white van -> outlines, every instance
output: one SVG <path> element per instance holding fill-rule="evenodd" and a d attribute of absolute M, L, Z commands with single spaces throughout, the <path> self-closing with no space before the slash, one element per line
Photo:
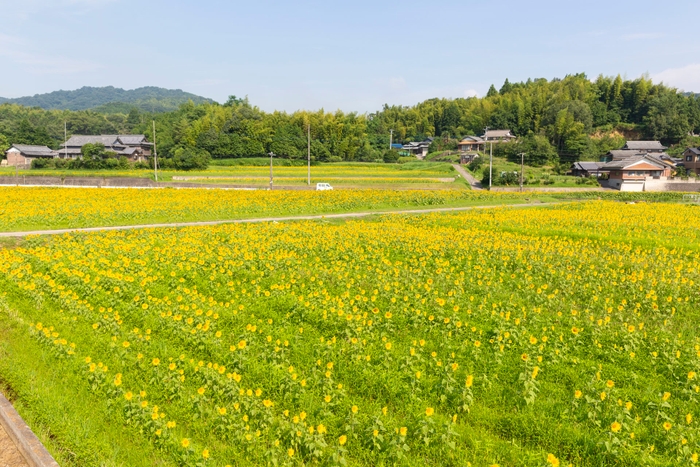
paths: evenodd
<path fill-rule="evenodd" d="M 317 191 L 333 190 L 333 188 L 330 184 L 326 183 L 317 183 L 316 188 Z"/>

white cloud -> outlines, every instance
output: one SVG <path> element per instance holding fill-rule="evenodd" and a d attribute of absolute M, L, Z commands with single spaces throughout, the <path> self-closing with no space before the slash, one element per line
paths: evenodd
<path fill-rule="evenodd" d="M 678 89 L 691 92 L 700 92 L 700 62 L 682 67 L 668 69 L 652 75 L 651 77 L 654 82 L 662 82 L 667 85 L 678 88 Z"/>
<path fill-rule="evenodd" d="M 468 98 L 471 97 L 479 97 L 479 95 L 477 91 L 473 89 L 469 89 L 464 92 L 464 97 Z"/>

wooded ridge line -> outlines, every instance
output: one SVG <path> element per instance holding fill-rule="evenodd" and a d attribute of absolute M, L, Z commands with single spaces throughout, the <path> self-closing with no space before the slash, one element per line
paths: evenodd
<path fill-rule="evenodd" d="M 693 135 L 700 133 L 700 101 L 695 94 L 685 93 L 642 77 L 632 80 L 601 76 L 592 81 L 584 74 L 573 74 L 561 79 L 536 79 L 518 83 L 505 82 L 498 91 L 493 85 L 485 97 L 479 98 L 435 98 L 410 106 L 384 104 L 382 109 L 371 113 L 311 111 L 281 112 L 264 112 L 245 99 L 232 97 L 225 103 L 186 101 L 175 110 L 161 113 L 139 110 L 136 106 L 118 113 L 100 113 L 93 110 L 48 110 L 11 104 L 0 105 L 0 149 L 7 149 L 10 144 L 35 144 L 58 148 L 64 139 L 64 121 L 70 134 L 144 134 L 152 141 L 152 120 L 156 121 L 159 155 L 171 158 L 178 148 L 196 148 L 215 157 L 255 157 L 273 153 L 282 158 L 301 159 L 307 156 L 307 127 L 310 126 L 312 159 L 319 161 L 372 161 L 384 158 L 392 129 L 394 144 L 434 137 L 430 152 L 455 148 L 463 136 L 483 134 L 485 128 L 510 130 L 531 154 L 540 153 L 539 161 L 597 160 L 611 149 L 619 149 L 629 138 L 658 140 L 671 147 L 669 153 L 700 144 L 700 139 Z"/>

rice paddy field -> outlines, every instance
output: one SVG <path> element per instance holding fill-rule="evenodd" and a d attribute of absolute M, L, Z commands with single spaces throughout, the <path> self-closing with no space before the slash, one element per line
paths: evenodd
<path fill-rule="evenodd" d="M 311 166 L 311 186 L 319 182 L 329 183 L 336 188 L 448 189 L 461 190 L 469 189 L 469 185 L 459 177 L 450 164 L 442 163 L 417 162 L 402 164 L 362 163 L 325 163 Z M 228 160 L 215 160 L 213 165 L 203 171 L 186 172 L 169 170 L 159 171 L 159 181 L 256 186 L 265 187 L 269 186 L 270 174 L 269 166 L 264 165 L 265 159 L 261 162 L 251 159 L 247 161 L 255 161 L 257 165 L 224 165 Z M 154 178 L 153 170 L 74 170 L 34 169 L 20 172 L 26 176 L 50 176 L 73 177 L 89 176 Z M 277 161 L 273 161 L 273 186 L 307 186 L 307 166 L 279 166 Z M 2 167 L 0 171 L 0 175 L 15 175 L 14 167 Z"/>
<path fill-rule="evenodd" d="M 700 333 L 700 207 L 692 205 L 597 200 L 528 208 L 498 207 L 470 212 L 417 215 L 387 215 L 365 220 L 305 221 L 105 232 L 30 238 L 0 250 L 0 386 L 62 466 L 122 465 L 127 466 L 341 465 L 356 466 L 695 466 L 700 450 Z"/>

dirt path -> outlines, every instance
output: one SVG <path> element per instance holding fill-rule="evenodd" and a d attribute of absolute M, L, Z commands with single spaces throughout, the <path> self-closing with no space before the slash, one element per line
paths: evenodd
<path fill-rule="evenodd" d="M 474 190 L 482 190 L 484 189 L 480 181 L 475 178 L 466 170 L 462 166 L 458 164 L 452 164 L 455 169 L 461 176 L 465 178 Z"/>
<path fill-rule="evenodd" d="M 459 207 L 380 211 L 373 211 L 350 213 L 327 214 L 296 216 L 256 218 L 227 220 L 191 222 L 135 225 L 82 228 L 49 230 L 41 230 L 18 232 L 0 232 L 0 237 L 23 237 L 31 235 L 55 235 L 76 232 L 93 232 L 115 230 L 123 230 L 157 228 L 167 228 L 197 226 L 208 226 L 226 224 L 250 223 L 276 222 L 302 220 L 313 220 L 347 218 L 360 218 L 375 215 L 398 214 L 421 214 L 439 212 L 450 212 L 503 207 L 528 207 L 550 205 L 559 203 L 536 203 L 504 205 L 494 205 Z"/>
<path fill-rule="evenodd" d="M 29 467 L 24 458 L 20 453 L 13 442 L 7 434 L 2 425 L 0 425 L 0 467 Z"/>

